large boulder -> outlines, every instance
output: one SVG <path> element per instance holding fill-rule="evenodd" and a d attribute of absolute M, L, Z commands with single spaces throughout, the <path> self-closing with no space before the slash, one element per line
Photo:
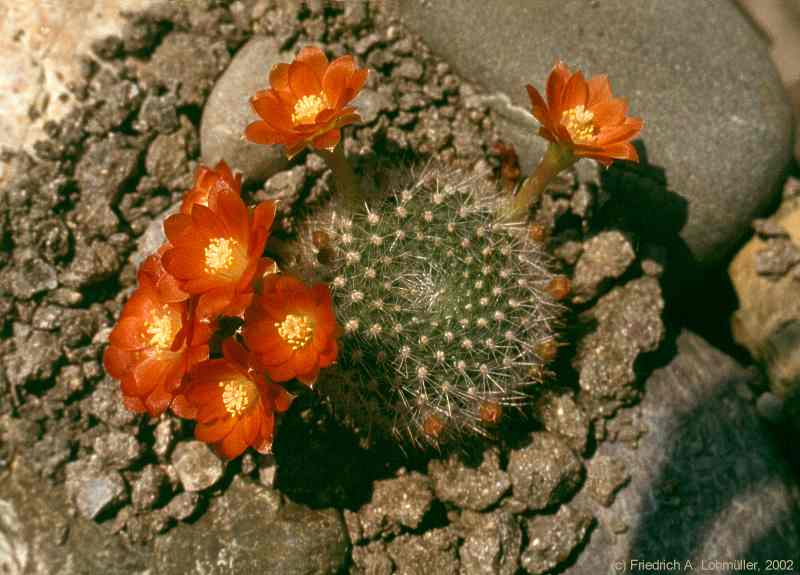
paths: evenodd
<path fill-rule="evenodd" d="M 608 73 L 614 93 L 628 98 L 632 114 L 644 118 L 642 166 L 620 166 L 608 172 L 632 222 L 638 222 L 642 232 L 673 236 L 679 231 L 683 244 L 676 244 L 674 253 L 705 267 L 723 260 L 746 231 L 748 222 L 768 204 L 791 153 L 791 114 L 781 82 L 771 64 L 766 43 L 733 2 L 660 1 L 510 0 L 499 2 L 476 0 L 399 0 L 404 22 L 466 79 L 481 84 L 488 94 L 483 101 L 498 112 L 500 132 L 517 147 L 524 172 L 530 172 L 546 145 L 537 135 L 524 84 L 530 83 L 542 90 L 553 63 L 559 59 L 589 74 Z"/>
<path fill-rule="evenodd" d="M 694 334 L 685 331 L 677 338 L 677 354 L 667 365 L 652 372 L 645 384 L 647 391 L 632 420 L 648 431 L 638 439 L 638 447 L 630 450 L 623 442 L 601 442 L 595 457 L 612 458 L 630 474 L 630 483 L 617 494 L 611 506 L 593 505 L 598 524 L 592 531 L 588 543 L 566 575 L 606 573 L 619 562 L 627 568 L 616 571 L 644 572 L 645 567 L 630 564 L 632 560 L 664 559 L 694 562 L 692 572 L 707 573 L 720 571 L 708 559 L 765 561 L 769 559 L 794 557 L 800 546 L 800 512 L 796 479 L 750 404 L 741 397 L 753 373 Z M 664 572 L 670 568 L 663 566 L 654 571 Z"/>

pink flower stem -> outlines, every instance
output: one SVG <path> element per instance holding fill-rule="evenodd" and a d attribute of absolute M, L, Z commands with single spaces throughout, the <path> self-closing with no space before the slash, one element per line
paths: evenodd
<path fill-rule="evenodd" d="M 338 195 L 343 205 L 353 210 L 364 201 L 361 193 L 359 180 L 347 159 L 344 153 L 342 140 L 340 141 L 332 151 L 319 150 L 319 152 L 326 162 L 328 166 L 332 171 Z"/>
<path fill-rule="evenodd" d="M 503 211 L 502 217 L 505 221 L 516 222 L 527 220 L 530 207 L 541 197 L 550 181 L 559 173 L 573 164 L 577 159 L 570 149 L 557 144 L 551 143 L 542 159 L 532 174 L 523 183 L 518 192 L 510 201 Z"/>

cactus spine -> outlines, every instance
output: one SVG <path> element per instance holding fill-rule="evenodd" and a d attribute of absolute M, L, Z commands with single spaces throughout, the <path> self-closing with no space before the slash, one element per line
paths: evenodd
<path fill-rule="evenodd" d="M 561 308 L 546 291 L 553 276 L 540 243 L 530 238 L 525 227 L 496 220 L 497 192 L 484 178 L 434 170 L 379 205 L 336 216 L 314 228 L 327 236 L 334 255 L 328 267 L 339 323 L 344 329 L 338 370 L 320 380 L 321 392 L 329 398 L 338 414 L 346 415 L 366 432 L 390 431 L 420 444 L 437 443 L 464 433 L 485 433 L 499 418 L 503 407 L 526 402 L 526 388 L 543 380 L 549 355 L 554 343 L 554 329 Z"/>

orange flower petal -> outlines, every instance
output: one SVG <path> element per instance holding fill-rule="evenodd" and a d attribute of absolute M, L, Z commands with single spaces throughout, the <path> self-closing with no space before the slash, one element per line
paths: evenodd
<path fill-rule="evenodd" d="M 220 443 L 220 449 L 223 455 L 229 459 L 233 459 L 239 456 L 247 448 L 248 444 L 245 440 L 242 427 L 241 422 L 237 420 L 237 423 L 226 437 Z"/>
<path fill-rule="evenodd" d="M 308 372 L 297 375 L 297 379 L 302 383 L 309 386 L 313 386 L 318 378 L 320 369 L 318 364 L 315 364 L 312 370 Z"/>
<path fill-rule="evenodd" d="M 256 439 L 251 445 L 258 453 L 266 454 L 270 453 L 273 439 L 274 421 L 274 417 L 270 414 L 262 418 Z"/>
<path fill-rule="evenodd" d="M 594 124 L 600 126 L 617 125 L 624 122 L 627 106 L 623 100 L 619 99 L 608 99 L 589 108 L 593 115 Z"/>
<path fill-rule="evenodd" d="M 643 124 L 641 120 L 637 118 L 631 118 L 624 124 L 603 130 L 599 133 L 596 140 L 592 145 L 599 146 L 606 146 L 629 140 L 637 135 L 641 129 Z"/>
<path fill-rule="evenodd" d="M 274 223 L 277 207 L 276 201 L 264 201 L 257 205 L 253 212 L 252 223 L 252 228 L 265 230 L 266 233 L 263 239 L 264 243 Z M 258 242 L 253 242 L 255 250 L 251 255 L 260 255 L 263 251 L 264 245 L 258 246 Z"/>
<path fill-rule="evenodd" d="M 589 93 L 587 84 L 581 72 L 579 71 L 569 78 L 563 92 L 562 101 L 562 110 L 569 110 L 579 105 L 586 106 L 588 99 Z"/>
<path fill-rule="evenodd" d="M 143 413 L 147 411 L 147 408 L 145 404 L 140 398 L 132 396 L 123 396 L 123 403 L 127 409 L 135 413 Z"/>
<path fill-rule="evenodd" d="M 251 99 L 251 105 L 254 110 L 267 124 L 277 132 L 290 131 L 294 128 L 290 113 L 275 91 L 267 91 L 258 95 Z"/>
<path fill-rule="evenodd" d="M 362 89 L 368 77 L 368 69 L 356 69 L 348 81 L 347 87 L 350 91 L 351 95 L 351 100 Z M 343 102 L 340 104 L 344 104 L 347 102 Z"/>
<path fill-rule="evenodd" d="M 296 377 L 296 372 L 290 364 L 287 362 L 277 365 L 265 365 L 265 368 L 271 380 L 278 382 L 288 381 Z M 260 359 L 263 356 L 259 356 Z"/>
<path fill-rule="evenodd" d="M 227 189 L 213 190 L 209 197 L 209 205 L 224 227 L 225 231 L 223 237 L 233 238 L 243 246 L 248 246 L 250 237 L 249 213 L 247 208 L 239 195 Z"/>
<path fill-rule="evenodd" d="M 289 65 L 285 63 L 279 63 L 274 65 L 270 71 L 269 78 L 269 83 L 272 89 L 279 91 L 290 91 L 289 82 Z"/>
<path fill-rule="evenodd" d="M 353 74 L 356 68 L 354 60 L 352 56 L 347 55 L 338 58 L 330 64 L 322 77 L 322 87 L 328 101 L 335 110 L 345 103 L 340 101 L 340 97 L 344 92 L 348 85 L 348 81 Z"/>
<path fill-rule="evenodd" d="M 526 87 L 532 107 L 532 113 L 542 126 L 549 127 L 550 122 L 547 105 L 537 90 L 532 85 L 528 84 Z"/>
<path fill-rule="evenodd" d="M 195 419 L 196 415 L 196 407 L 194 406 L 187 400 L 185 395 L 180 394 L 175 397 L 170 405 L 172 412 L 179 417 L 186 419 Z"/>
<path fill-rule="evenodd" d="M 247 140 L 257 144 L 284 144 L 285 138 L 284 134 L 278 132 L 271 127 L 264 121 L 257 121 L 249 124 L 245 130 L 245 136 Z"/>
<path fill-rule="evenodd" d="M 289 84 L 292 92 L 296 98 L 300 98 L 319 94 L 322 90 L 321 85 L 321 77 L 318 77 L 311 66 L 306 63 L 296 59 L 290 64 L 288 73 L 289 79 Z"/>
<path fill-rule="evenodd" d="M 340 129 L 333 129 L 321 135 L 313 140 L 313 146 L 315 149 L 332 151 L 340 141 L 341 133 Z"/>
<path fill-rule="evenodd" d="M 321 82 L 326 70 L 328 66 L 328 60 L 323 51 L 317 47 L 311 46 L 306 46 L 300 50 L 295 59 L 308 65 L 314 73 L 317 78 Z"/>
<path fill-rule="evenodd" d="M 195 427 L 195 437 L 200 441 L 208 443 L 215 443 L 223 439 L 230 434 L 237 421 L 233 418 L 227 417 L 219 420 L 207 423 L 198 423 Z"/>
<path fill-rule="evenodd" d="M 264 414 L 262 405 L 260 402 L 247 413 L 240 418 L 240 424 L 242 428 L 242 438 L 247 445 L 252 445 L 256 440 L 259 430 L 261 422 L 264 418 Z"/>
<path fill-rule="evenodd" d="M 181 213 L 169 216 L 165 221 L 164 226 L 165 235 L 171 244 L 184 243 L 187 239 L 195 236 L 194 227 L 194 222 L 191 216 L 186 214 Z"/>
<path fill-rule="evenodd" d="M 205 274 L 205 261 L 202 248 L 193 247 L 173 247 L 165 253 L 162 259 L 164 266 L 170 274 L 179 279 L 188 279 Z"/>
<path fill-rule="evenodd" d="M 143 348 L 146 344 L 143 332 L 143 322 L 142 318 L 134 316 L 122 317 L 113 329 L 109 337 L 109 341 L 110 345 L 121 350 L 131 351 Z"/>
<path fill-rule="evenodd" d="M 611 99 L 612 95 L 609 81 L 606 74 L 594 76 L 587 81 L 589 93 L 587 107 L 591 107 L 601 102 Z"/>
<path fill-rule="evenodd" d="M 562 111 L 562 96 L 569 77 L 569 72 L 563 63 L 558 62 L 552 71 L 548 79 L 546 91 L 548 105 L 550 112 L 551 121 L 554 125 L 560 122 Z"/>

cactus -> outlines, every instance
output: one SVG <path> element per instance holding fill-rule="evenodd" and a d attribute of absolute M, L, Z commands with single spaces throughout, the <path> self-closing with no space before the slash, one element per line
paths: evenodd
<path fill-rule="evenodd" d="M 547 292 L 553 276 L 540 243 L 531 238 L 523 225 L 498 222 L 495 215 L 498 199 L 495 186 L 482 177 L 433 170 L 375 207 L 365 206 L 354 213 L 338 214 L 313 224 L 315 244 L 331 251 L 326 261 L 339 323 L 344 330 L 338 368 L 322 376 L 318 386 L 338 414 L 350 419 L 367 434 L 390 432 L 419 444 L 437 444 L 466 432 L 484 434 L 497 422 L 504 406 L 520 405 L 528 398 L 527 388 L 542 381 L 555 350 L 554 330 L 561 307 Z"/>

